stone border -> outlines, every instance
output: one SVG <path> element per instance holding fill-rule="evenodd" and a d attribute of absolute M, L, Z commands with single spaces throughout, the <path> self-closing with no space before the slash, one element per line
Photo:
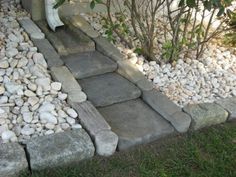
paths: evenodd
<path fill-rule="evenodd" d="M 67 102 L 76 110 L 79 115 L 80 122 L 87 131 L 93 140 L 96 147 L 96 151 L 98 155 L 104 156 L 108 156 L 112 155 L 115 151 L 117 147 L 118 141 L 118 136 L 113 132 L 112 132 L 110 127 L 103 117 L 90 102 L 86 101 L 88 96 L 82 91 L 81 87 L 71 72 L 64 64 L 60 57 L 53 47 L 47 39 L 37 39 L 31 38 L 34 44 L 45 57 L 51 71 L 51 75 L 53 79 L 62 83 L 62 91 L 68 94 Z M 31 27 L 33 25 L 38 26 L 31 20 L 27 18 L 27 23 L 21 23 L 24 24 L 30 23 L 31 25 L 23 25 L 22 27 L 29 31 L 27 28 Z M 70 28 L 74 28 L 71 25 Z M 77 31 L 80 33 L 82 31 Z"/>
<path fill-rule="evenodd" d="M 228 120 L 236 120 L 236 97 L 224 99 L 219 100 L 214 103 L 204 103 L 193 105 L 187 105 L 182 109 L 175 104 L 164 95 L 160 92 L 153 88 L 153 84 L 132 64 L 124 59 L 124 57 L 115 46 L 111 44 L 108 40 L 103 37 L 99 36 L 97 31 L 94 30 L 92 26 L 81 17 L 78 15 L 67 19 L 67 23 L 74 26 L 78 28 L 92 39 L 96 44 L 96 49 L 116 62 L 117 62 L 118 66 L 117 72 L 124 77 L 139 87 L 142 92 L 142 99 L 151 107 L 160 114 L 168 121 L 170 122 L 179 133 L 183 133 L 192 130 L 196 130 L 208 126 L 217 124 L 222 123 Z M 82 24 L 84 25 L 77 25 Z"/>

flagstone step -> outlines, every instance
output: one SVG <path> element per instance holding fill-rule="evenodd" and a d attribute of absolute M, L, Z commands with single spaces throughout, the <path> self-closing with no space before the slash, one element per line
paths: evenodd
<path fill-rule="evenodd" d="M 79 80 L 79 82 L 83 90 L 87 95 L 89 100 L 93 103 L 95 107 L 99 107 L 111 105 L 112 104 L 121 102 L 138 98 L 141 94 L 141 91 L 133 84 L 118 74 L 114 73 L 108 73 L 106 74 L 92 77 L 85 79 Z"/>
<path fill-rule="evenodd" d="M 115 71 L 117 68 L 117 64 L 113 61 L 111 60 L 107 57 L 96 51 L 94 52 L 88 52 L 76 54 L 68 55 L 70 56 L 63 57 L 63 59 L 66 65 L 70 70 L 73 74 L 75 78 L 80 79 L 81 79 L 93 76 L 104 74 L 106 73 Z"/>
<path fill-rule="evenodd" d="M 111 127 L 113 132 L 117 134 L 119 138 L 118 147 L 119 150 L 123 150 L 136 145 L 141 144 L 147 143 L 158 139 L 174 132 L 174 129 L 170 123 L 165 120 L 165 119 L 152 109 L 140 99 L 135 99 L 137 100 L 133 100 L 116 104 L 98 109 L 99 111 L 104 117 Z"/>

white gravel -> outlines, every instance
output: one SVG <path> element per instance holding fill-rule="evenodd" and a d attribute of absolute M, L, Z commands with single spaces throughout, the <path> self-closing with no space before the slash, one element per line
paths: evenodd
<path fill-rule="evenodd" d="M 13 142 L 21 142 L 34 137 L 46 135 L 67 130 L 73 128 L 82 128 L 80 124 L 77 123 L 78 117 L 77 113 L 66 103 L 67 94 L 61 92 L 61 83 L 57 82 L 53 82 L 47 68 L 47 64 L 42 54 L 38 52 L 36 47 L 34 47 L 27 34 L 20 26 L 16 19 L 20 17 L 29 16 L 20 7 L 19 5 L 15 6 L 13 2 L 9 0 L 7 1 L 1 1 L 0 16 L 0 143 Z"/>

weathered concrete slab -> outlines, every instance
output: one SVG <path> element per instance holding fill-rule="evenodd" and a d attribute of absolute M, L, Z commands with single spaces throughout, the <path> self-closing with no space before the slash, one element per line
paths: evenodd
<path fill-rule="evenodd" d="M 45 37 L 45 35 L 41 32 L 40 28 L 29 18 L 28 17 L 20 19 L 19 18 L 19 22 L 20 24 L 29 35 L 31 39 L 44 39 Z"/>
<path fill-rule="evenodd" d="M 99 33 L 93 29 L 93 27 L 80 15 L 75 15 L 73 16 L 72 16 L 64 18 L 65 20 L 64 19 L 65 24 L 67 24 L 69 26 L 75 27 L 80 29 L 82 31 L 87 35 L 92 38 L 95 38 L 99 36 Z"/>
<path fill-rule="evenodd" d="M 117 64 L 118 62 L 118 67 L 117 72 L 121 75 L 129 80 L 134 83 L 137 83 L 139 81 L 144 80 L 146 79 L 144 75 L 136 68 L 135 67 L 133 64 L 128 61 L 118 61 Z"/>
<path fill-rule="evenodd" d="M 25 152 L 22 146 L 17 143 L 8 143 L 4 144 L 0 144 L 0 177 L 4 177 L 17 176 L 22 172 L 28 170 L 28 161 L 27 163 Z"/>
<path fill-rule="evenodd" d="M 117 48 L 110 43 L 106 38 L 99 36 L 99 37 L 92 39 L 95 41 L 96 45 L 96 50 L 97 50 L 105 55 L 109 57 L 115 61 L 118 61 L 123 60 L 124 57 Z"/>
<path fill-rule="evenodd" d="M 75 77 L 78 79 L 82 79 L 88 77 L 94 76 L 107 73 L 109 72 L 113 72 L 117 68 L 117 64 L 111 60 L 107 57 L 98 52 L 94 51 L 96 52 L 89 52 L 71 55 L 64 57 L 64 62 L 65 60 L 66 65 L 70 70 L 74 76 Z"/>
<path fill-rule="evenodd" d="M 149 105 L 156 111 L 161 115 L 173 125 L 177 131 L 182 133 L 187 131 L 188 130 L 190 126 L 191 120 L 190 116 L 189 116 L 182 112 L 181 108 L 179 107 L 170 100 L 164 95 L 160 92 L 154 89 L 149 91 L 144 91 L 143 89 L 142 96 L 143 100 Z"/>
<path fill-rule="evenodd" d="M 39 21 L 41 22 L 36 22 L 45 34 L 47 38 L 51 43 L 59 54 L 60 55 L 65 55 L 82 52 L 86 52 L 93 51 L 95 50 L 95 46 L 94 42 L 76 28 L 72 29 L 67 28 L 69 27 L 64 26 L 57 29 L 56 32 L 52 32 L 48 27 L 45 21 Z"/>
<path fill-rule="evenodd" d="M 32 40 L 34 44 L 37 48 L 38 48 L 39 52 L 43 53 L 44 56 L 48 64 L 48 65 L 50 68 L 54 66 L 62 66 L 64 63 L 53 47 L 49 42 L 47 39 L 34 39 Z"/>
<path fill-rule="evenodd" d="M 192 122 L 191 127 L 195 130 L 208 126 L 209 126 L 225 122 L 227 120 L 228 116 L 228 112 L 226 111 L 220 106 L 214 103 L 204 103 L 200 104 L 188 105 L 183 108 L 183 110 L 191 116 L 192 120 Z"/>
<path fill-rule="evenodd" d="M 51 70 L 51 74 L 54 80 L 58 81 L 62 83 L 62 89 L 63 91 L 68 93 L 73 92 L 80 91 L 81 89 L 80 85 L 78 83 L 75 79 L 72 74 L 67 67 L 63 66 L 59 67 L 52 67 Z"/>
<path fill-rule="evenodd" d="M 77 162 L 86 159 L 91 158 L 94 154 L 95 149 L 91 140 L 88 134 L 82 129 L 76 129 L 74 130 L 60 133 L 39 137 L 29 140 L 26 144 L 26 148 L 30 158 L 30 164 L 32 170 L 38 170 L 60 166 L 74 162 Z"/>
<path fill-rule="evenodd" d="M 116 103 L 125 101 L 137 98 L 141 95 L 141 91 L 134 85 L 130 82 L 121 76 L 115 73 L 109 73 L 107 74 L 106 74 L 89 78 L 80 80 L 80 84 L 87 95 L 89 100 L 97 107 L 100 107 L 110 105 Z"/>
<path fill-rule="evenodd" d="M 97 110 L 89 101 L 85 101 L 87 102 L 80 103 L 80 104 L 73 102 L 68 103 L 79 113 L 79 117 L 81 125 L 86 129 L 93 138 L 98 134 L 98 132 L 111 130 L 111 128 L 104 118 Z"/>
<path fill-rule="evenodd" d="M 111 127 L 113 131 L 117 134 L 119 138 L 118 147 L 119 151 L 136 145 L 145 143 L 150 142 L 159 138 L 165 136 L 174 132 L 174 128 L 163 118 L 140 99 L 128 101 L 126 102 L 120 103 L 105 107 L 99 109 L 100 112 L 104 117 Z"/>
<path fill-rule="evenodd" d="M 217 100 L 216 103 L 223 107 L 225 109 L 229 112 L 229 116 L 228 120 L 231 121 L 236 121 L 236 97 L 231 97 L 233 98 L 228 98 Z"/>

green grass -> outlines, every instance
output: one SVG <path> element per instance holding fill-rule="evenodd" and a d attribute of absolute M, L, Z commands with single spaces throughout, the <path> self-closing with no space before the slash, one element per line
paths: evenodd
<path fill-rule="evenodd" d="M 96 157 L 91 160 L 78 164 L 74 164 L 73 167 L 66 167 L 37 172 L 33 172 L 32 176 L 35 177 L 236 177 L 236 123 L 229 123 L 209 128 L 196 132 L 185 135 L 170 138 L 157 142 L 124 152 L 120 152 L 109 158 Z M 22 175 L 22 177 L 26 177 L 28 175 Z"/>

